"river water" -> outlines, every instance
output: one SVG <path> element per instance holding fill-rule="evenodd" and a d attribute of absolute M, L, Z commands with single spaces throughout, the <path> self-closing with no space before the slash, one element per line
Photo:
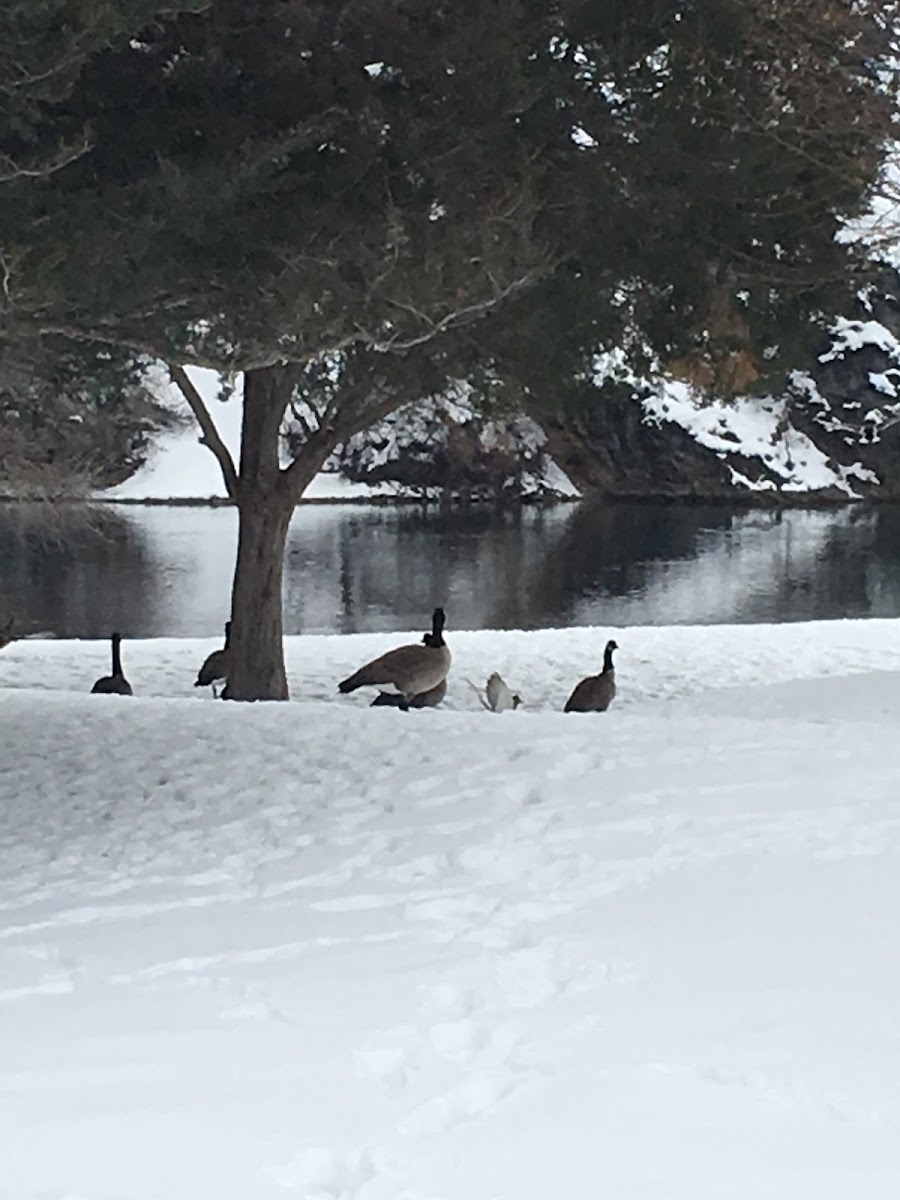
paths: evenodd
<path fill-rule="evenodd" d="M 450 628 L 540 628 L 565 626 L 788 621 L 818 618 L 900 616 L 900 507 L 748 512 L 725 505 L 579 503 L 505 510 L 477 507 L 446 511 L 405 506 L 309 505 L 298 509 L 290 530 L 285 579 L 286 633 L 370 631 L 423 628 L 435 603 L 446 606 Z M 236 538 L 236 513 L 231 509 L 103 506 L 91 512 L 65 507 L 49 510 L 38 506 L 0 505 L 0 613 L 14 611 L 22 626 L 64 637 L 100 637 L 116 626 L 127 637 L 216 635 L 227 618 Z"/>

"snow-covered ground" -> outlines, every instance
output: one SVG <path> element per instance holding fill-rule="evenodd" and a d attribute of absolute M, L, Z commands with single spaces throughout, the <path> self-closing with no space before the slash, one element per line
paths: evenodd
<path fill-rule="evenodd" d="M 403 639 L 389 634 L 289 639 L 293 704 L 242 706 L 214 702 L 191 685 L 212 640 L 126 642 L 123 663 L 139 697 L 131 701 L 84 694 L 108 663 L 102 643 L 14 643 L 0 654 L 0 1190 L 2 1200 L 696 1200 L 895 1200 L 900 1176 L 900 978 L 896 926 L 900 902 L 900 740 L 896 739 L 900 622 L 870 621 L 810 625 L 617 629 L 619 698 L 605 716 L 564 716 L 558 711 L 575 680 L 598 665 L 609 630 L 456 634 L 448 704 L 431 712 L 368 710 L 366 696 L 337 697 L 335 682 L 366 657 Z M 466 682 L 496 669 L 525 697 L 526 709 L 497 716 L 483 712 Z"/>

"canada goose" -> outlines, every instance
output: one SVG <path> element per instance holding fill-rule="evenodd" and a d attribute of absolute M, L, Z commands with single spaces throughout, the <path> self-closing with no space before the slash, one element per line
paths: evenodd
<path fill-rule="evenodd" d="M 223 647 L 209 654 L 199 670 L 194 686 L 199 687 L 211 686 L 214 698 L 216 695 L 216 682 L 227 682 L 230 665 L 230 648 L 231 620 L 225 624 L 224 631 L 225 635 Z"/>
<path fill-rule="evenodd" d="M 438 706 L 446 696 L 447 688 L 447 683 L 445 678 L 432 689 L 416 695 L 407 703 L 403 696 L 397 693 L 380 692 L 372 702 L 370 706 L 389 706 L 414 709 Z"/>
<path fill-rule="evenodd" d="M 115 694 L 131 696 L 133 694 L 131 686 L 123 674 L 121 665 L 120 650 L 121 636 L 117 631 L 111 635 L 112 657 L 112 671 L 110 675 L 97 680 L 91 689 L 92 693 Z"/>
<path fill-rule="evenodd" d="M 615 672 L 613 664 L 613 652 L 619 648 L 614 640 L 609 640 L 605 646 L 603 669 L 599 675 L 586 677 L 577 684 L 565 706 L 564 712 L 601 712 L 606 711 L 616 694 Z"/>
<path fill-rule="evenodd" d="M 451 663 L 451 653 L 443 638 L 445 616 L 443 608 L 436 608 L 433 613 L 432 631 L 424 636 L 421 644 L 409 644 L 391 650 L 368 663 L 338 685 L 340 692 L 345 694 L 366 686 L 378 686 L 398 692 L 407 705 L 417 696 L 435 689 L 447 676 Z"/>
<path fill-rule="evenodd" d="M 490 711 L 501 712 L 508 710 L 515 710 L 522 702 L 521 696 L 517 693 L 513 693 L 498 672 L 493 672 L 488 678 L 483 692 L 470 680 L 466 680 L 477 695 L 483 707 Z"/>

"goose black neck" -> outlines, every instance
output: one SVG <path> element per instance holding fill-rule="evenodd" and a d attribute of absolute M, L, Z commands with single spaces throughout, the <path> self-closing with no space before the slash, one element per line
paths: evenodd
<path fill-rule="evenodd" d="M 120 651 L 121 634 L 115 633 L 111 636 L 112 656 L 112 675 L 117 676 L 122 674 Z"/>
<path fill-rule="evenodd" d="M 604 654 L 603 669 L 604 672 L 610 672 L 614 670 L 613 659 L 614 646 L 608 644 L 605 648 Z"/>
<path fill-rule="evenodd" d="M 443 638 L 442 633 L 445 622 L 445 616 L 443 608 L 435 608 L 433 616 L 432 632 L 429 639 L 428 644 L 433 647 L 437 648 L 441 647 L 445 644 Z"/>

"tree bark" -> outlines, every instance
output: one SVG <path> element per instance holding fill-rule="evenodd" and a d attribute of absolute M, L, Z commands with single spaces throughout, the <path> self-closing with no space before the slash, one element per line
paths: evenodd
<path fill-rule="evenodd" d="M 227 695 L 234 700 L 287 700 L 289 696 L 283 649 L 282 596 L 283 563 L 286 539 L 294 507 L 294 495 L 284 486 L 279 464 L 279 442 L 281 421 L 291 394 L 291 380 L 286 368 L 270 367 L 245 373 L 240 464 L 236 499 L 239 513 L 238 551 L 232 593 L 231 660 Z"/>
<path fill-rule="evenodd" d="M 231 661 L 226 695 L 231 699 L 248 701 L 290 699 L 283 653 L 282 584 L 286 538 L 296 503 L 336 446 L 340 435 L 336 427 L 326 426 L 315 431 L 288 468 L 281 469 L 279 459 L 281 423 L 293 393 L 294 371 L 289 365 L 255 369 L 245 372 L 240 461 L 235 498 L 239 514 L 238 550 L 232 593 Z"/>
<path fill-rule="evenodd" d="M 228 697 L 235 700 L 288 700 L 289 694 L 283 651 L 282 586 L 285 543 L 294 505 L 268 503 L 250 493 L 238 504 L 239 518 L 238 551 L 232 593 L 232 631 L 230 647 L 231 659 L 227 689 Z"/>

